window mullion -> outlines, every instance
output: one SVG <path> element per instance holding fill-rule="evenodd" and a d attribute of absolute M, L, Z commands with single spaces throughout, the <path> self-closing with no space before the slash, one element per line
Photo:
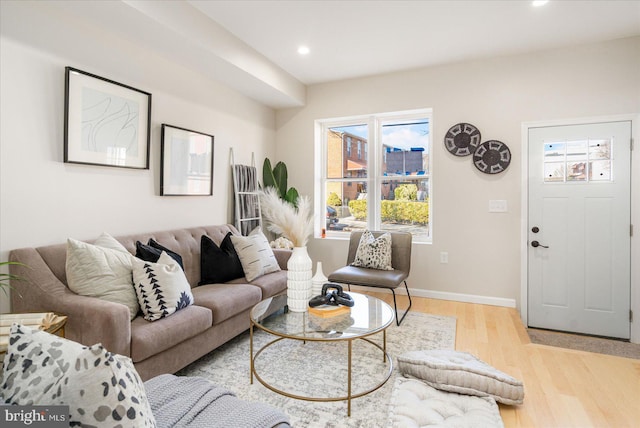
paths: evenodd
<path fill-rule="evenodd" d="M 368 162 L 371 162 L 372 167 L 368 172 L 368 192 L 367 196 L 368 218 L 368 227 L 373 230 L 380 230 L 380 182 L 378 173 L 380 164 L 379 153 L 379 121 L 374 117 L 370 117 L 368 124 L 370 139 L 370 146 L 368 152 Z"/>

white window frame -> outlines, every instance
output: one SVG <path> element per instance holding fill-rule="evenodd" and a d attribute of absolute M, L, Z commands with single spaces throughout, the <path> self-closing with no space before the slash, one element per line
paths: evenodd
<path fill-rule="evenodd" d="M 380 170 L 383 160 L 382 142 L 380 138 L 383 125 L 390 122 L 394 123 L 411 122 L 417 119 L 425 119 L 429 120 L 428 149 L 429 157 L 428 174 L 420 176 L 404 176 L 398 178 L 404 181 L 417 181 L 428 179 L 429 187 L 429 212 L 428 237 L 418 238 L 414 237 L 413 242 L 431 244 L 433 240 L 433 170 L 432 166 L 433 158 L 433 114 L 432 109 L 419 109 L 415 110 L 337 118 L 320 119 L 315 121 L 315 178 L 314 182 L 315 206 L 315 229 L 314 234 L 316 238 L 321 238 L 323 229 L 326 225 L 326 203 L 327 161 L 327 129 L 355 125 L 367 125 L 368 129 L 367 148 L 365 152 L 368 169 L 366 179 L 355 181 L 353 177 L 336 179 L 343 182 L 367 181 L 368 200 L 377 202 L 367 205 L 368 228 L 378 231 L 381 227 L 381 219 L 380 215 L 381 199 L 380 194 L 383 181 L 390 181 L 390 177 L 385 177 Z M 327 239 L 349 239 L 349 234 L 341 232 L 324 231 Z"/>

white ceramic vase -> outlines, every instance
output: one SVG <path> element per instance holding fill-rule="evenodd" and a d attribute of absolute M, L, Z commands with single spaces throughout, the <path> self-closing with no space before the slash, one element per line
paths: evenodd
<path fill-rule="evenodd" d="M 322 262 L 317 262 L 316 272 L 312 279 L 312 290 L 311 295 L 312 297 L 320 295 L 322 290 L 323 285 L 329 280 L 324 274 L 322 268 Z"/>
<path fill-rule="evenodd" d="M 312 282 L 312 261 L 307 252 L 307 247 L 295 247 L 287 264 L 287 304 L 290 311 L 295 312 L 305 312 L 308 308 L 308 302 L 311 296 Z"/>

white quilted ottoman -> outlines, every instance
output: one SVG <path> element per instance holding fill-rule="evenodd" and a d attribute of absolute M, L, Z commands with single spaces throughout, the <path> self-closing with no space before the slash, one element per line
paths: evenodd
<path fill-rule="evenodd" d="M 504 427 L 497 404 L 493 398 L 487 396 L 483 397 L 463 395 L 438 390 L 417 379 L 397 377 L 392 394 L 389 415 L 388 426 L 394 428 L 452 427 L 461 428 L 500 428 Z"/>

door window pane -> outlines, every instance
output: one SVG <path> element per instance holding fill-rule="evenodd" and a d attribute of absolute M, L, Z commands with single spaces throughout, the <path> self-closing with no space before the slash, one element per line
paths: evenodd
<path fill-rule="evenodd" d="M 591 140 L 589 144 L 589 148 L 590 154 L 589 152 L 590 159 L 611 159 L 611 145 L 610 140 Z"/>
<path fill-rule="evenodd" d="M 544 182 L 564 182 L 564 178 L 565 174 L 564 170 L 565 164 L 564 162 L 545 162 L 544 167 Z"/>
<path fill-rule="evenodd" d="M 587 181 L 587 170 L 586 172 L 587 163 L 583 161 L 584 162 L 567 162 L 567 181 Z"/>
<path fill-rule="evenodd" d="M 611 160 L 598 160 L 590 163 L 590 180 L 595 181 L 611 181 Z"/>
<path fill-rule="evenodd" d="M 566 143 L 566 161 L 584 160 L 588 159 L 587 158 L 587 141 L 574 141 Z"/>

